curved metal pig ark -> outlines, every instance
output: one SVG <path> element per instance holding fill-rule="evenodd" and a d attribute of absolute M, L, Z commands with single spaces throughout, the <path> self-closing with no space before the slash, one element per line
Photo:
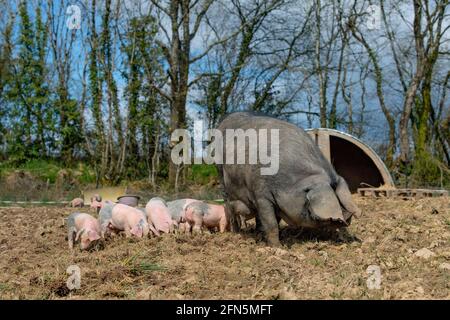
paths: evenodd
<path fill-rule="evenodd" d="M 279 152 L 278 165 L 278 171 L 271 175 L 261 175 L 261 168 L 269 167 L 258 160 L 257 164 L 248 164 L 249 142 L 238 151 L 245 152 L 246 158 L 245 164 L 226 164 L 224 156 L 224 165 L 217 165 L 224 192 L 226 204 L 238 200 L 246 207 L 248 212 L 254 212 L 268 243 L 275 246 L 280 246 L 278 221 L 281 217 L 289 225 L 313 228 L 330 227 L 344 227 L 350 223 L 352 215 L 358 216 L 362 213 L 354 203 L 345 180 L 337 174 L 331 164 L 326 160 L 321 152 L 305 131 L 292 124 L 278 119 L 246 112 L 238 112 L 229 115 L 223 119 L 218 128 L 222 132 L 224 143 L 223 155 L 237 149 L 235 142 L 231 147 L 226 145 L 226 129 L 257 129 L 266 129 L 268 156 L 278 147 Z M 227 205 L 227 211 L 233 231 L 237 232 L 238 228 L 232 206 Z M 271 145 L 271 129 L 278 129 L 279 138 L 277 142 L 279 146 Z M 260 140 L 257 147 L 261 147 Z"/>

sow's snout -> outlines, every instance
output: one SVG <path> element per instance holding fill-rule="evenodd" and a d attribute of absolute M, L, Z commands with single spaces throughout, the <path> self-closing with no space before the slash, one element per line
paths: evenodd
<path fill-rule="evenodd" d="M 341 204 L 336 196 L 335 192 L 330 185 L 324 185 L 318 185 L 308 191 L 306 196 L 308 201 L 308 208 L 311 218 L 315 220 L 326 222 L 332 222 L 344 225 L 344 226 L 348 225 L 347 221 L 349 217 L 345 218 L 341 208 Z"/>

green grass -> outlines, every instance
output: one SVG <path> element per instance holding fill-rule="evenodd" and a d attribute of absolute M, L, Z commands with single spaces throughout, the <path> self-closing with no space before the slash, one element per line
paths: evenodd
<path fill-rule="evenodd" d="M 64 163 L 59 163 L 55 161 L 38 159 L 34 159 L 27 162 L 19 166 L 15 167 L 7 162 L 0 164 L 0 176 L 4 176 L 11 172 L 18 170 L 29 172 L 32 176 L 45 182 L 55 183 L 59 172 L 62 170 L 65 170 L 72 173 L 77 172 L 77 177 L 78 181 L 82 184 L 86 184 L 95 182 L 95 173 L 93 169 L 81 162 L 77 166 L 73 168 L 67 168 Z"/>
<path fill-rule="evenodd" d="M 35 159 L 37 160 L 31 160 L 27 162 L 23 165 L 16 169 L 21 170 L 27 171 L 34 176 L 43 180 L 46 181 L 48 180 L 51 183 L 55 183 L 58 173 L 62 168 L 58 165 L 56 163 L 43 160 Z"/>
<path fill-rule="evenodd" d="M 138 266 L 139 270 L 143 271 L 141 272 L 156 271 L 164 271 L 166 268 L 157 264 L 144 262 L 141 262 Z"/>
<path fill-rule="evenodd" d="M 122 263 L 123 266 L 127 266 L 129 270 L 131 273 L 136 275 L 141 274 L 145 272 L 160 271 L 164 271 L 167 269 L 166 268 L 153 262 L 151 262 L 147 260 L 143 260 L 137 261 L 141 253 L 137 253 L 137 254 L 127 257 Z"/>
<path fill-rule="evenodd" d="M 63 163 L 50 160 L 34 159 L 17 166 L 10 162 L 4 162 L 0 163 L 0 200 L 5 201 L 54 201 L 69 200 L 80 195 L 80 189 L 89 184 L 95 183 L 95 172 L 91 167 L 81 162 L 73 166 L 68 167 Z M 13 175 L 16 171 L 25 173 L 23 180 L 14 178 L 7 183 L 6 179 L 9 175 Z M 56 184 L 59 175 L 65 179 Z M 26 189 L 22 186 L 27 185 Z M 65 175 L 61 175 L 63 171 Z"/>
<path fill-rule="evenodd" d="M 162 266 L 155 263 L 154 263 L 143 261 L 143 262 L 131 264 L 133 265 L 129 267 L 129 272 L 134 275 L 141 275 L 144 273 L 158 271 L 164 271 L 167 269 L 166 268 Z"/>
<path fill-rule="evenodd" d="M 0 283 L 0 292 L 9 290 L 9 286 L 7 285 L 8 284 Z"/>

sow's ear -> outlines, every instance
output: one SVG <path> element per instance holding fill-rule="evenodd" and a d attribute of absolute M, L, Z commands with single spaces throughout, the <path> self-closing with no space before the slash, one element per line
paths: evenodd
<path fill-rule="evenodd" d="M 324 184 L 315 186 L 307 192 L 306 197 L 308 201 L 309 208 L 308 208 L 313 218 L 320 220 L 330 220 L 344 222 L 345 224 L 345 220 L 341 208 L 340 204 L 336 196 L 334 191 L 330 185 Z"/>
<path fill-rule="evenodd" d="M 346 210 L 356 217 L 358 218 L 361 216 L 362 212 L 356 205 L 353 201 L 350 191 L 347 184 L 343 178 L 339 176 L 338 181 L 335 192 L 340 202 L 344 208 Z"/>

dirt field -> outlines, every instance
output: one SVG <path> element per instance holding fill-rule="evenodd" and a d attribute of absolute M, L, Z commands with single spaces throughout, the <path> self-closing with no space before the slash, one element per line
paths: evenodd
<path fill-rule="evenodd" d="M 103 247 L 89 252 L 69 252 L 65 238 L 66 230 L 62 219 L 75 209 L 46 207 L 24 208 L 0 208 L 0 299 L 109 299 L 113 298 L 136 299 L 382 299 L 450 299 L 450 206 L 448 198 L 418 200 L 414 201 L 355 199 L 366 214 L 358 220 L 354 220 L 346 235 L 330 235 L 283 228 L 282 235 L 283 249 L 272 249 L 257 241 L 251 229 L 241 234 L 168 235 L 163 237 L 143 240 L 116 238 L 105 242 Z M 71 264 L 81 267 L 81 289 L 68 291 L 66 270 Z M 371 265 L 379 266 L 381 271 L 381 288 L 369 290 L 367 286 L 367 268 Z M 426 252 L 423 247 L 434 253 L 428 258 Z"/>

